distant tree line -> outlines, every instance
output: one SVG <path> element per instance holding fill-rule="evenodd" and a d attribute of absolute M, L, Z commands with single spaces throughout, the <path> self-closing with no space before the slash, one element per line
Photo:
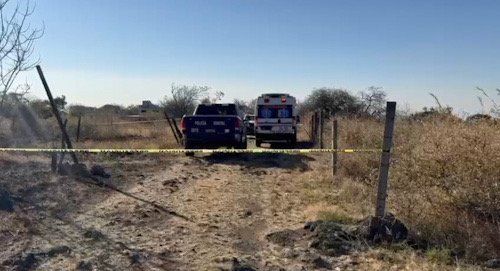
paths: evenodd
<path fill-rule="evenodd" d="M 356 95 L 344 89 L 330 88 L 323 87 L 323 88 L 314 89 L 311 93 L 300 106 L 301 113 L 305 113 L 313 111 L 323 111 L 326 115 L 339 116 L 353 115 L 360 116 L 380 117 L 384 114 L 385 110 L 387 94 L 379 87 L 370 87 Z"/>
<path fill-rule="evenodd" d="M 315 111 L 321 110 L 328 116 L 351 116 L 379 118 L 384 116 L 387 97 L 386 92 L 380 87 L 372 86 L 356 94 L 344 89 L 326 87 L 314 89 L 298 106 L 300 114 L 306 114 Z M 169 92 L 159 104 L 160 108 L 172 117 L 179 118 L 186 114 L 191 114 L 199 103 L 210 103 L 219 102 L 225 94 L 221 91 L 213 91 L 209 86 L 192 86 L 172 84 Z M 119 115 L 139 115 L 141 105 L 134 105 L 124 106 L 113 104 L 107 104 L 100 107 L 95 107 L 76 104 L 67 105 L 66 97 L 64 95 L 53 98 L 59 109 L 67 112 L 72 115 L 106 114 Z M 7 94 L 4 100 L 4 107 L 0 109 L 0 116 L 9 117 L 16 113 L 16 104 L 26 104 L 39 118 L 46 119 L 52 117 L 52 111 L 48 100 L 36 99 L 31 99 L 26 96 L 29 92 L 29 86 L 26 90 Z M 443 106 L 435 94 L 429 93 L 435 99 L 435 106 L 425 107 L 421 110 L 413 113 L 400 111 L 400 117 L 409 118 L 415 120 L 421 120 L 428 117 L 437 116 L 445 117 L 449 116 L 453 117 L 453 108 L 449 106 Z M 467 119 L 474 120 L 489 119 L 500 116 L 500 108 L 494 99 L 482 89 L 477 88 L 482 96 L 477 96 L 483 108 L 483 113 L 471 115 Z M 255 109 L 256 99 L 248 101 L 240 99 L 234 99 L 234 101 L 244 113 L 253 113 Z M 484 99 L 491 105 L 486 108 Z M 500 89 L 496 92 L 500 95 Z"/>

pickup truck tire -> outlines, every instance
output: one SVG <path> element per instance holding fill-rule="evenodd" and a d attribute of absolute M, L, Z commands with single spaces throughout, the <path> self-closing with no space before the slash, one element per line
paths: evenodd
<path fill-rule="evenodd" d="M 260 147 L 262 143 L 262 140 L 261 139 L 257 139 L 256 137 L 255 141 L 256 143 L 256 147 Z"/>
<path fill-rule="evenodd" d="M 190 141 L 189 142 L 186 138 L 183 143 L 184 143 L 184 149 L 188 150 L 189 149 L 193 149 L 193 145 Z M 185 155 L 188 156 L 194 156 L 194 152 L 185 152 Z"/>
<path fill-rule="evenodd" d="M 290 141 L 291 148 L 295 148 L 295 147 L 297 143 L 297 138 L 295 133 L 292 137 L 292 139 Z"/>
<path fill-rule="evenodd" d="M 247 149 L 247 139 L 245 136 L 245 140 L 242 142 L 237 144 L 236 149 Z"/>

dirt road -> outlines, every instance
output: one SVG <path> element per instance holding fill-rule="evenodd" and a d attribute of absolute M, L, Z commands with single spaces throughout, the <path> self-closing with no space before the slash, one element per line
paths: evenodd
<path fill-rule="evenodd" d="M 2 169 L 0 187 L 8 192 L 14 204 L 14 212 L 2 212 L 4 224 L 0 227 L 0 243 L 2 247 L 0 262 L 4 268 L 14 270 L 251 270 L 320 270 L 324 267 L 332 268 L 328 263 L 318 262 L 318 256 L 306 247 L 281 247 L 266 240 L 267 234 L 285 229 L 301 228 L 306 221 L 303 198 L 304 174 L 319 166 L 319 161 L 312 156 L 271 154 L 251 155 L 219 155 L 197 156 L 198 157 L 136 155 L 106 156 L 88 156 L 83 159 L 89 166 L 99 162 L 113 177 L 101 180 L 114 189 L 89 183 L 87 178 L 54 175 L 49 172 L 49 159 L 39 156 L 1 156 L 0 163 Z"/>

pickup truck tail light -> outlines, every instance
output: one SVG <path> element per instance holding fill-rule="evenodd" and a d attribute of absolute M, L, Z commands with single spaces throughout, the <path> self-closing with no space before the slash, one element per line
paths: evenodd
<path fill-rule="evenodd" d="M 182 118 L 181 121 L 181 130 L 185 130 L 186 128 L 186 122 L 185 118 Z"/>
<path fill-rule="evenodd" d="M 238 117 L 236 120 L 235 124 L 235 128 L 241 128 L 242 126 L 242 120 Z"/>

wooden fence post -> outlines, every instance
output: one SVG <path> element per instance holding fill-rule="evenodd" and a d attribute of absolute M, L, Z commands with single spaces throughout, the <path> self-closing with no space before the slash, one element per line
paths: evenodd
<path fill-rule="evenodd" d="M 183 136 L 183 133 L 181 131 L 178 126 L 175 118 L 171 118 L 172 122 L 173 125 L 177 133 L 179 139 L 182 145 Z"/>
<path fill-rule="evenodd" d="M 332 149 L 338 150 L 338 123 L 337 119 L 332 117 Z M 336 151 L 334 152 L 332 152 L 332 173 L 334 177 L 337 173 L 338 169 L 338 152 Z"/>
<path fill-rule="evenodd" d="M 60 155 L 58 167 L 60 169 L 62 168 L 62 164 L 64 160 L 66 152 L 61 152 Z M 65 142 L 64 137 L 61 137 L 61 149 L 65 149 Z M 67 122 L 68 124 L 68 119 L 65 119 L 63 125 L 63 126 L 66 130 Z"/>
<path fill-rule="evenodd" d="M 384 134 L 384 138 L 383 142 L 381 159 L 377 197 L 375 217 L 383 217 L 385 214 L 387 195 L 388 185 L 389 169 L 390 165 L 391 151 L 393 143 L 393 138 L 395 118 L 396 106 L 396 102 L 387 102 L 386 115 Z"/>
<path fill-rule="evenodd" d="M 323 149 L 324 146 L 323 137 L 324 123 L 323 112 L 322 109 L 319 113 L 319 148 L 322 149 Z"/>
<path fill-rule="evenodd" d="M 56 105 L 54 101 L 49 87 L 47 83 L 40 65 L 36 65 L 36 68 L 41 80 L 48 97 L 53 113 L 55 116 L 57 120 L 59 126 L 61 130 L 62 136 L 65 141 L 66 145 L 68 149 L 73 149 L 73 147 L 71 141 L 67 132 L 63 124 L 63 121 L 60 115 Z M 75 152 L 71 152 L 70 154 L 75 164 L 78 164 L 78 160 Z"/>
<path fill-rule="evenodd" d="M 172 132 L 178 145 L 181 146 L 182 143 L 180 138 L 178 136 L 177 132 L 174 128 L 172 123 L 167 112 L 165 110 L 164 112 L 164 116 L 167 121 L 168 125 L 169 125 Z"/>
<path fill-rule="evenodd" d="M 81 121 L 82 114 L 80 113 L 78 117 L 77 127 L 76 136 L 76 142 L 79 142 L 80 138 Z"/>
<path fill-rule="evenodd" d="M 311 116 L 310 125 L 311 129 L 310 140 L 314 145 L 315 141 L 315 113 L 313 111 L 313 113 Z"/>

